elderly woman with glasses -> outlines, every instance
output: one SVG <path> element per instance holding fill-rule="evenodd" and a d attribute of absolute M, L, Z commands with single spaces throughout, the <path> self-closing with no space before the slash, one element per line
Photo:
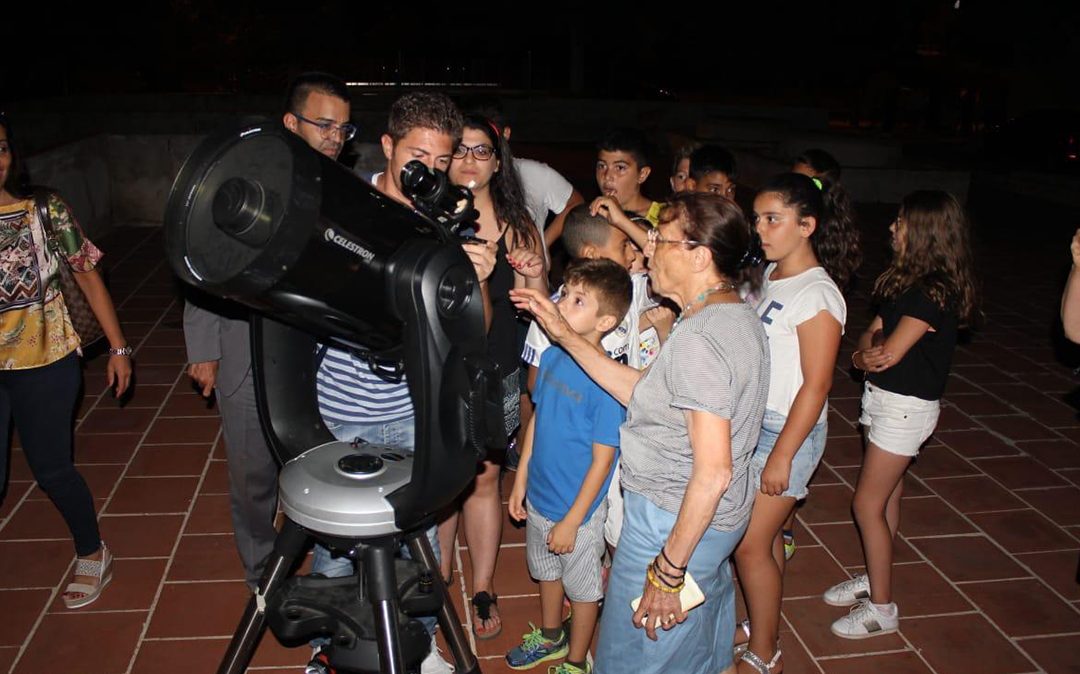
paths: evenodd
<path fill-rule="evenodd" d="M 653 364 L 642 373 L 609 359 L 571 331 L 555 307 L 542 293 L 526 290 L 512 292 L 516 306 L 532 312 L 554 342 L 559 343 L 595 381 L 629 408 L 621 433 L 622 484 L 625 498 L 623 527 L 610 576 L 594 669 L 598 673 L 720 672 L 731 668 L 735 599 L 729 559 L 748 522 L 755 495 L 748 469 L 764 413 L 769 375 L 768 349 L 764 331 L 754 308 L 740 300 L 739 288 L 750 280 L 746 268 L 752 243 L 750 227 L 738 207 L 717 194 L 679 194 L 661 211 L 659 227 L 649 233 L 645 249 L 652 289 L 683 308 L 668 338 Z M 705 608 L 684 611 L 682 603 L 693 595 L 686 587 L 694 580 L 704 595 Z M 626 217 L 608 200 L 597 208 L 614 223 Z"/>
<path fill-rule="evenodd" d="M 492 309 L 488 337 L 488 353 L 500 367 L 504 384 L 504 423 L 507 440 L 512 437 L 520 422 L 519 374 L 521 346 L 518 321 L 508 293 L 514 288 L 531 288 L 546 296 L 547 286 L 543 241 L 526 208 L 523 190 L 507 143 L 493 122 L 481 116 L 466 114 L 462 139 L 455 150 L 448 173 L 452 182 L 471 189 L 478 214 L 475 236 L 498 245 L 497 261 L 487 285 Z M 492 586 L 501 533 L 503 512 L 500 494 L 500 463 L 488 460 L 480 464 L 474 486 L 468 490 L 461 506 L 465 537 L 469 548 L 473 579 L 472 603 L 474 632 L 478 639 L 490 639 L 501 633 L 501 622 L 496 609 L 497 596 Z M 440 527 L 440 538 L 442 573 L 447 579 L 451 575 L 458 516 L 456 510 Z"/>

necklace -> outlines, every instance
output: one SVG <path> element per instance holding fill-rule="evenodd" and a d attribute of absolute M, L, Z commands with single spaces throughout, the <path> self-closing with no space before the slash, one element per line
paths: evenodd
<path fill-rule="evenodd" d="M 736 284 L 724 281 L 709 287 L 698 294 L 695 299 L 685 305 L 679 315 L 672 324 L 671 333 L 689 313 L 695 307 L 702 304 L 712 293 L 723 293 L 734 292 L 737 288 Z"/>

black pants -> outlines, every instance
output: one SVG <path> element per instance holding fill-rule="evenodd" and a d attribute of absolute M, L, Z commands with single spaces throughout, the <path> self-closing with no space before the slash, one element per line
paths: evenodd
<path fill-rule="evenodd" d="M 73 464 L 73 415 L 82 377 L 78 357 L 75 352 L 49 365 L 29 369 L 0 371 L 0 441 L 3 445 L 0 455 L 0 476 L 6 476 L 10 444 L 10 424 L 13 416 L 27 461 L 37 483 L 57 507 L 71 531 L 78 556 L 89 556 L 100 548 L 100 536 L 92 496 L 85 481 Z"/>

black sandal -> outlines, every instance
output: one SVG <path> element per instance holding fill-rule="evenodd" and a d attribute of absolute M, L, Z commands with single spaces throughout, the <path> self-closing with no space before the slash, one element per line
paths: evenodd
<path fill-rule="evenodd" d="M 497 606 L 498 596 L 484 591 L 476 593 L 470 601 L 475 608 L 477 617 L 480 621 L 485 622 L 492 619 L 491 610 L 491 606 Z M 500 615 L 498 627 L 492 631 L 481 635 L 477 630 L 479 623 L 474 623 L 473 628 L 473 632 L 478 640 L 488 640 L 496 637 L 502 632 L 502 624 Z"/>

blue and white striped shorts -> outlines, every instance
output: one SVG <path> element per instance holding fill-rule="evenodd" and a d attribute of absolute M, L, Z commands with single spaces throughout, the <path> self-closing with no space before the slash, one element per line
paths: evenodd
<path fill-rule="evenodd" d="M 536 511 L 526 498 L 527 517 L 526 530 L 527 561 L 530 574 L 537 581 L 549 581 L 562 580 L 566 597 L 575 602 L 596 602 L 603 597 L 601 574 L 602 558 L 605 551 L 604 527 L 608 508 L 603 500 L 589 519 L 578 528 L 573 552 L 563 554 L 556 554 L 549 551 L 547 543 L 548 534 L 556 523 Z"/>

